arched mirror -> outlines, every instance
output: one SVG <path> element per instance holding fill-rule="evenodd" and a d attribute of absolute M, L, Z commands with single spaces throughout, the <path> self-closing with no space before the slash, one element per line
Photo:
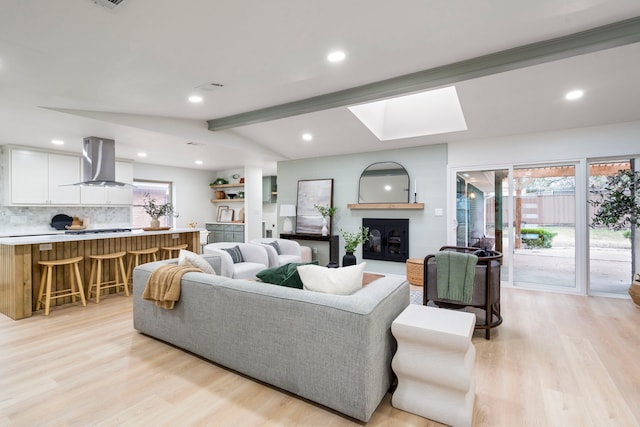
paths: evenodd
<path fill-rule="evenodd" d="M 379 162 L 374 163 L 367 167 L 361 175 L 359 183 L 359 192 L 358 203 L 364 204 L 369 203 L 409 203 L 409 177 L 405 168 L 396 162 Z"/>

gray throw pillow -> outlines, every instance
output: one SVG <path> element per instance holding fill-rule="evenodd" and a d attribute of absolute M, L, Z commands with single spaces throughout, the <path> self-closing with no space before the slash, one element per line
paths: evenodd
<path fill-rule="evenodd" d="M 272 246 L 276 251 L 278 255 L 281 255 L 281 249 L 278 242 L 276 241 L 271 241 L 273 242 L 268 242 L 267 244 Z"/>
<path fill-rule="evenodd" d="M 231 257 L 234 264 L 244 262 L 244 259 L 241 251 L 239 247 L 237 245 L 231 248 L 223 248 L 221 249 L 227 252 L 228 252 Z"/>

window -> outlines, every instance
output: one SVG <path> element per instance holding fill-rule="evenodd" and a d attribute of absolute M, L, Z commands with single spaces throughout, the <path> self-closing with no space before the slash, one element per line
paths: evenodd
<path fill-rule="evenodd" d="M 143 206 L 146 193 L 159 204 L 168 203 L 172 201 L 172 184 L 168 182 L 134 180 L 133 199 L 132 226 L 135 228 L 140 228 L 149 227 L 151 218 L 145 211 Z M 173 226 L 173 216 L 160 217 L 160 226 Z"/>

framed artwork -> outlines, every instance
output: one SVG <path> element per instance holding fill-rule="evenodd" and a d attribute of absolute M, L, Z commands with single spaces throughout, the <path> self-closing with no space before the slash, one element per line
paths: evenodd
<path fill-rule="evenodd" d="M 234 214 L 234 210 L 232 209 L 226 209 L 221 211 L 220 216 L 220 222 L 232 222 L 233 220 Z"/>
<path fill-rule="evenodd" d="M 219 222 L 223 222 L 222 217 L 222 212 L 227 211 L 229 210 L 229 206 L 218 206 L 217 211 L 217 216 L 216 221 Z"/>
<path fill-rule="evenodd" d="M 333 200 L 333 179 L 323 179 L 319 180 L 298 180 L 296 223 L 296 234 L 303 234 L 322 235 L 323 218 L 314 206 L 315 205 L 325 206 L 331 208 Z M 327 218 L 329 235 L 331 235 L 332 217 Z"/>

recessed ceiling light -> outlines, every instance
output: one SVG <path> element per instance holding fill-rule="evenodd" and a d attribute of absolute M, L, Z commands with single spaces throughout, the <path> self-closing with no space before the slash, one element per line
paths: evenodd
<path fill-rule="evenodd" d="M 584 91 L 580 89 L 575 89 L 577 90 L 572 90 L 566 93 L 565 98 L 567 100 L 576 100 L 580 98 L 584 95 Z"/>
<path fill-rule="evenodd" d="M 198 103 L 202 102 L 203 99 L 202 96 L 196 95 L 191 95 L 193 96 L 189 96 L 188 100 L 193 103 Z"/>
<path fill-rule="evenodd" d="M 203 161 L 201 160 L 197 160 L 194 162 L 198 165 L 202 165 L 203 163 Z"/>
<path fill-rule="evenodd" d="M 140 152 L 136 154 L 139 156 L 137 157 L 146 157 L 147 155 L 148 154 L 144 152 Z"/>
<path fill-rule="evenodd" d="M 385 185 L 384 188 L 385 191 L 391 191 L 392 188 L 391 185 Z"/>
<path fill-rule="evenodd" d="M 327 59 L 328 61 L 333 62 L 340 62 L 344 60 L 346 56 L 345 52 L 341 51 L 333 51 L 328 54 Z"/>
<path fill-rule="evenodd" d="M 302 135 L 302 139 L 305 141 L 310 141 L 314 138 L 313 137 L 310 133 L 306 133 Z"/>
<path fill-rule="evenodd" d="M 64 141 L 55 139 L 51 141 L 53 143 L 51 144 L 58 145 L 64 145 Z"/>

